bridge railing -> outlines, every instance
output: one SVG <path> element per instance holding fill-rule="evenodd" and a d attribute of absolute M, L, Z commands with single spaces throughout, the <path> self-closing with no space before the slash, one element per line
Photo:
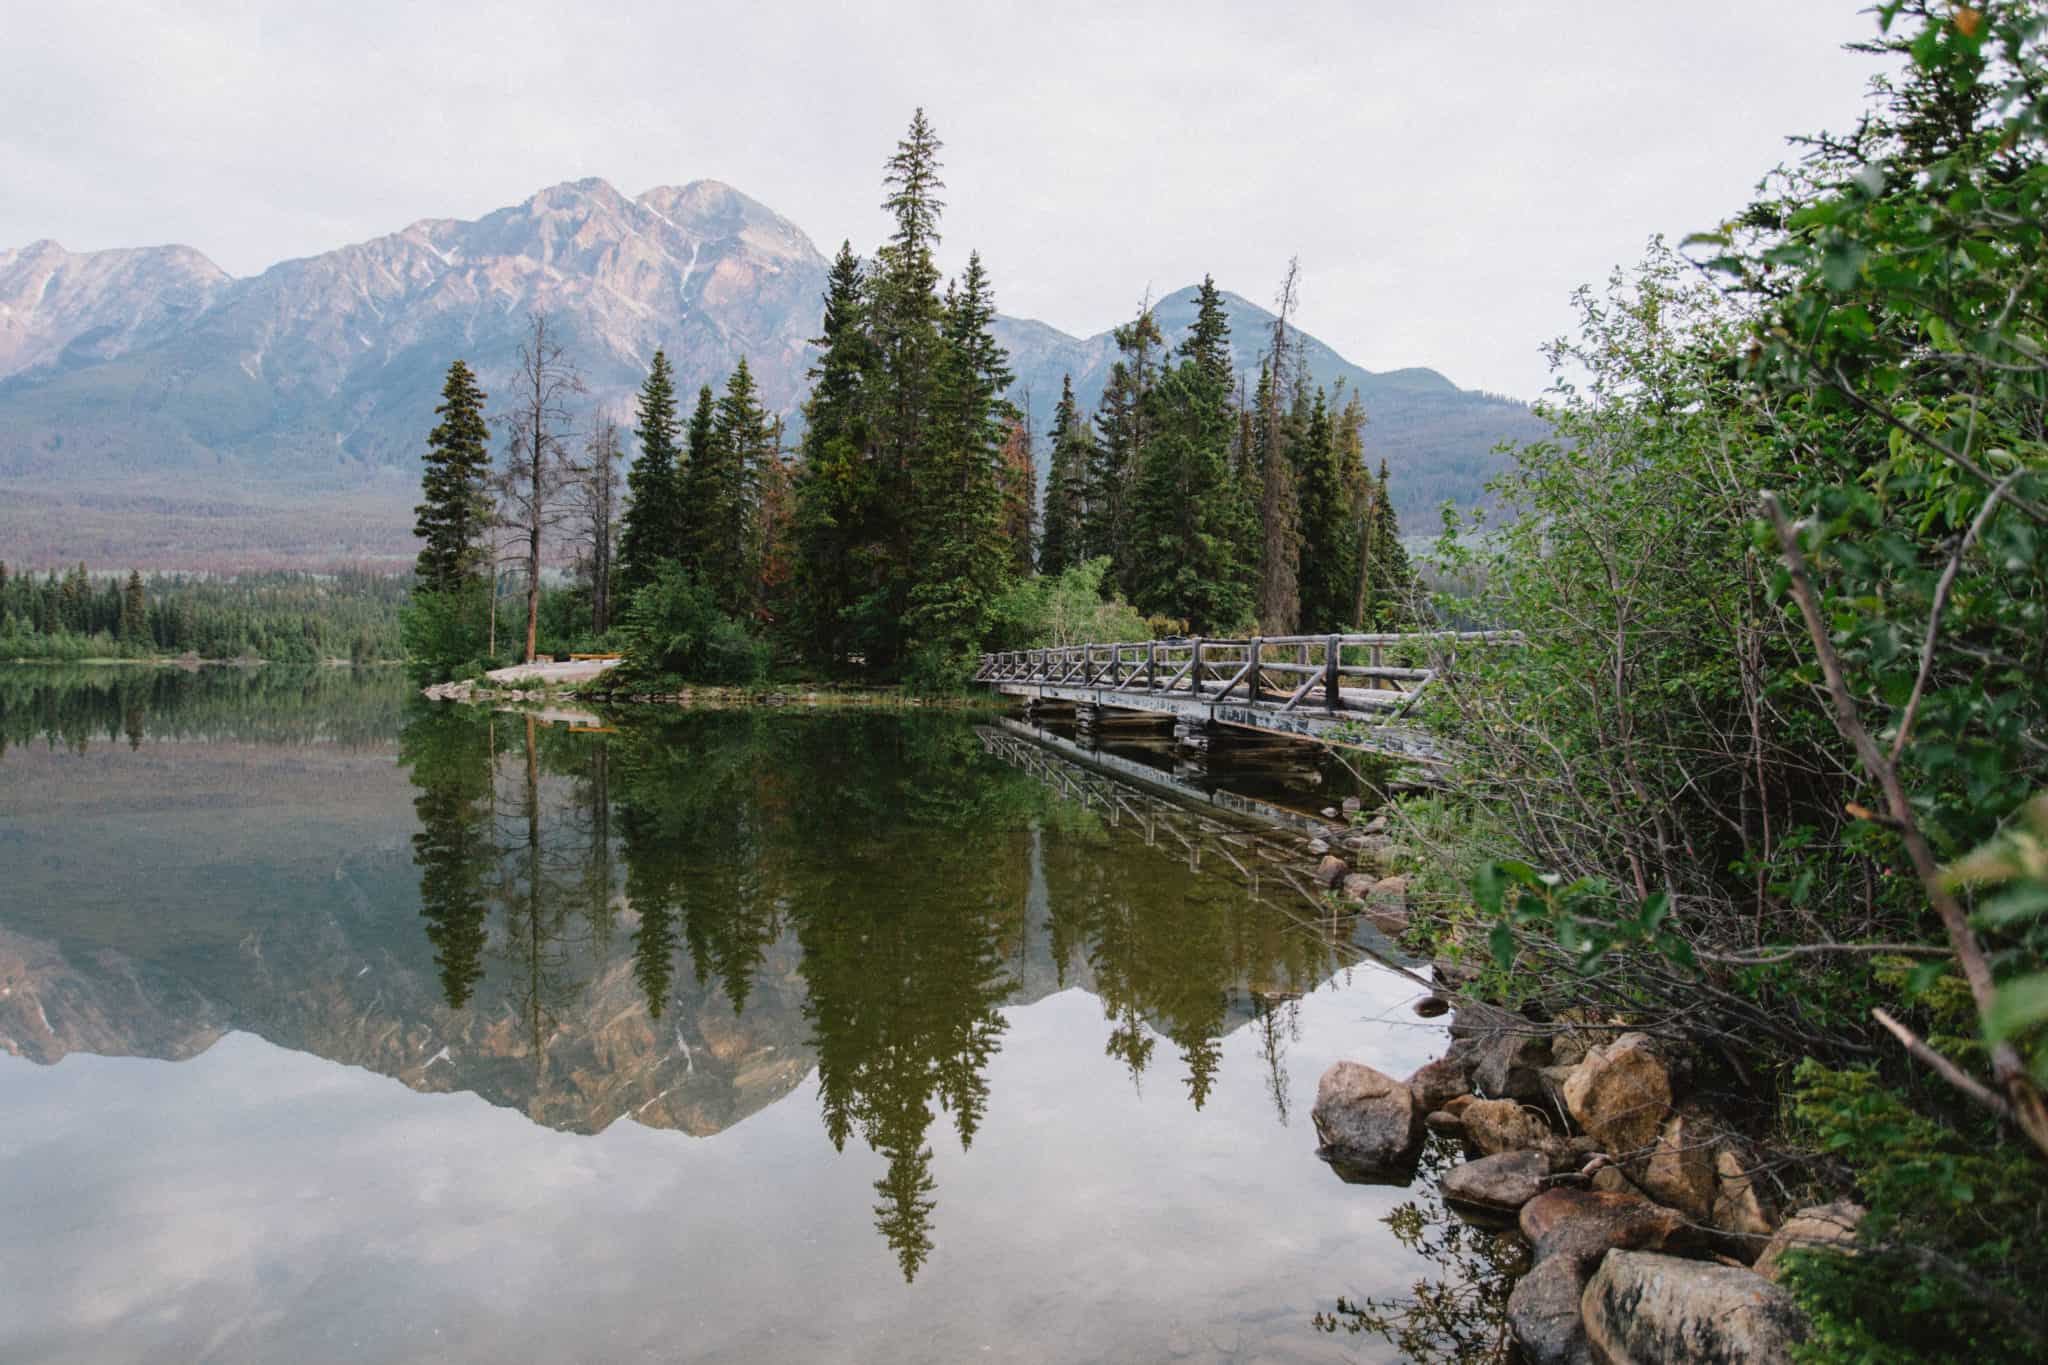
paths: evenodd
<path fill-rule="evenodd" d="M 1404 712 L 1438 673 L 1435 664 L 1460 646 L 1520 643 L 1517 632 L 1454 632 L 1304 635 L 1239 639 L 1175 639 L 1053 647 L 982 655 L 976 682 L 1166 695 L 1210 703 L 1238 702 L 1287 712 L 1308 709 L 1328 714 L 1352 712 L 1384 719 Z"/>

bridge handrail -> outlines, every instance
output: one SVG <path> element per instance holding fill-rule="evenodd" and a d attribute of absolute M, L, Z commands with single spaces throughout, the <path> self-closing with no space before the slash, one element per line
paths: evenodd
<path fill-rule="evenodd" d="M 1452 644 L 1521 644 L 1525 637 L 1515 631 L 1434 631 L 1398 633 L 1338 633 L 1229 639 L 1179 638 L 1056 646 L 983 654 L 975 681 L 1130 693 L 1169 694 L 1196 701 L 1221 702 L 1232 700 L 1293 712 L 1318 691 L 1313 708 L 1326 714 L 1361 713 L 1391 719 L 1405 712 L 1437 674 L 1435 668 L 1385 663 L 1389 648 Z M 1351 650 L 1365 650 L 1366 659 L 1355 662 L 1344 657 Z"/>

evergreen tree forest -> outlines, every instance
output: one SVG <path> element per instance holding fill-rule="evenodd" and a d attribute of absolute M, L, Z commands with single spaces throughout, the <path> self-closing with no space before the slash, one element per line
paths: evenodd
<path fill-rule="evenodd" d="M 1367 468 L 1364 409 L 1355 395 L 1314 390 L 1283 318 L 1255 391 L 1231 370 L 1227 315 L 1213 279 L 1204 281 L 1196 324 L 1171 350 L 1148 307 L 1114 333 L 1119 354 L 1096 412 L 1080 412 L 1068 379 L 1053 427 L 1040 442 L 1011 392 L 1015 378 L 992 330 L 997 308 L 992 272 L 977 252 L 951 280 L 937 266 L 945 207 L 940 138 L 920 109 L 884 166 L 884 205 L 894 230 L 868 257 L 843 243 L 830 269 L 798 440 L 763 405 L 745 356 L 719 388 L 703 387 L 686 417 L 668 356 L 655 354 L 632 417 L 638 448 L 616 527 L 587 529 L 584 543 L 617 547 L 584 560 L 617 565 L 601 595 L 588 580 L 541 597 L 542 639 L 550 648 L 613 647 L 626 654 L 625 679 L 749 683 L 770 672 L 955 686 L 980 651 L 1091 637 L 1097 625 L 1133 634 L 1329 631 L 1392 627 L 1412 609 L 1413 587 L 1381 473 Z M 429 447 L 419 528 L 425 542 L 407 641 L 423 672 L 450 675 L 503 655 L 491 519 L 473 516 L 492 488 L 474 377 L 455 361 Z M 618 600 L 616 628 L 600 632 L 583 601 Z M 1082 583 L 1101 610 L 1071 609 Z M 520 520 L 528 535 L 538 514 L 526 498 Z"/>
<path fill-rule="evenodd" d="M 113 574 L 91 571 L 84 563 L 40 572 L 0 562 L 0 659 L 66 660 L 189 656 L 209 660 L 257 659 L 279 663 L 345 659 L 358 663 L 397 660 L 402 656 L 399 623 L 410 580 L 363 570 L 324 575 L 287 572 L 254 573 L 231 576 Z"/>

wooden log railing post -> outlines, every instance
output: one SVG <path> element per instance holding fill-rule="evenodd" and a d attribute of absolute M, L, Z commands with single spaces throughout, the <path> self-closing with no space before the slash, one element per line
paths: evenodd
<path fill-rule="evenodd" d="M 1341 697 L 1339 671 L 1342 649 L 1339 637 L 1334 634 L 1328 637 L 1325 647 L 1324 674 L 1324 699 L 1326 709 L 1334 713 L 1340 709 Z"/>
<path fill-rule="evenodd" d="M 1149 692 L 1156 690 L 1156 641 L 1147 641 L 1146 646 L 1146 669 L 1145 673 L 1146 689 Z"/>
<path fill-rule="evenodd" d="M 1246 669 L 1249 702 L 1253 705 L 1258 704 L 1261 694 L 1261 660 L 1263 649 L 1263 639 L 1255 636 L 1248 642 Z"/>
<path fill-rule="evenodd" d="M 1203 640 L 1198 637 L 1192 643 L 1192 653 L 1189 671 L 1191 694 L 1198 700 L 1202 694 L 1201 683 Z"/>

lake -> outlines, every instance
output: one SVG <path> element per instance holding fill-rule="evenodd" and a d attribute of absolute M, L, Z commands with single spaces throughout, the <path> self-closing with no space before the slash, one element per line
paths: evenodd
<path fill-rule="evenodd" d="M 993 711 L 768 708 L 533 717 L 423 704 L 389 671 L 0 669 L 0 1360 L 31 1361 L 1451 1360 L 1498 1338 L 1499 1243 L 1446 1217 L 1428 1177 L 1404 1186 L 1345 1184 L 1318 1158 L 1309 1113 L 1320 1072 L 1345 1057 L 1403 1076 L 1446 1046 L 1371 928 L 1321 912 L 1288 881 L 1301 837 L 1242 820 L 1232 807 L 1312 813 L 1341 788 L 1342 772 L 1263 745 L 1189 761 L 1147 738 L 1035 737 Z"/>

